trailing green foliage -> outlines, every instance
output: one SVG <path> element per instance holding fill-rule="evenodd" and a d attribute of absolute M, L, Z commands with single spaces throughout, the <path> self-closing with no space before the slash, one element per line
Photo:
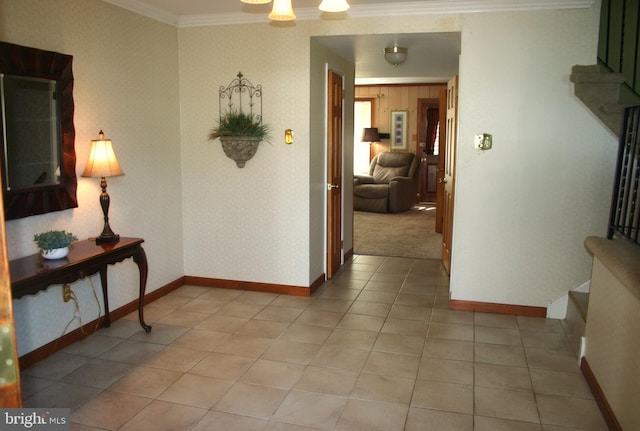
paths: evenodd
<path fill-rule="evenodd" d="M 247 136 L 259 138 L 261 140 L 267 140 L 270 132 L 269 127 L 262 122 L 255 114 L 247 114 L 240 111 L 231 110 L 224 114 L 220 119 L 217 126 L 213 128 L 208 138 L 213 140 L 221 136 Z"/>
<path fill-rule="evenodd" d="M 64 231 L 50 231 L 34 235 L 34 241 L 42 252 L 48 252 L 54 249 L 66 247 L 71 243 L 79 239 L 71 233 L 69 233 L 63 230 Z"/>

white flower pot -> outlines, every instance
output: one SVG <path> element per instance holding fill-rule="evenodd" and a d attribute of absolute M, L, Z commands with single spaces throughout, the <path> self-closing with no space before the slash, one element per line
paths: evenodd
<path fill-rule="evenodd" d="M 63 258 L 67 256 L 69 252 L 69 247 L 62 247 L 64 248 L 53 249 L 46 252 L 42 251 L 41 253 L 44 259 L 59 259 Z"/>

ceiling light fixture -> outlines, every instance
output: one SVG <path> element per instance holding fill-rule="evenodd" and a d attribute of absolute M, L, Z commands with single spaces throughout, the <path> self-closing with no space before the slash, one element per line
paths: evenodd
<path fill-rule="evenodd" d="M 386 61 L 392 65 L 397 66 L 405 61 L 407 56 L 408 49 L 403 47 L 393 46 L 394 47 L 384 48 L 384 56 Z"/>
<path fill-rule="evenodd" d="M 273 7 L 271 12 L 268 16 L 269 19 L 277 21 L 286 21 L 295 20 L 296 16 L 293 11 L 292 7 L 291 0 L 273 0 Z"/>
<path fill-rule="evenodd" d="M 271 13 L 268 15 L 269 19 L 277 21 L 287 21 L 294 20 L 296 16 L 292 8 L 291 0 L 273 0 L 273 5 Z M 346 0 L 323 0 L 319 6 L 320 11 L 328 13 L 339 13 L 347 11 L 350 7 Z M 241 2 L 248 4 L 266 4 L 271 2 L 271 0 L 241 0 Z"/>
<path fill-rule="evenodd" d="M 323 12 L 335 13 L 336 12 L 343 12 L 347 11 L 350 7 L 346 0 L 323 0 L 319 6 L 319 10 Z"/>

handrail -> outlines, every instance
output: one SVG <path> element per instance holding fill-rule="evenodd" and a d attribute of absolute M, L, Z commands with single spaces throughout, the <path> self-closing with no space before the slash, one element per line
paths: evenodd
<path fill-rule="evenodd" d="M 624 115 L 623 131 L 620 140 L 611 207 L 607 238 L 612 239 L 616 234 L 637 244 L 639 239 L 640 221 L 640 205 L 638 193 L 640 186 L 640 105 L 625 108 Z"/>
<path fill-rule="evenodd" d="M 598 49 L 598 61 L 612 71 L 621 74 L 626 78 L 624 86 L 632 96 L 640 97 L 640 8 L 638 0 L 602 0 L 600 23 L 600 29 Z"/>

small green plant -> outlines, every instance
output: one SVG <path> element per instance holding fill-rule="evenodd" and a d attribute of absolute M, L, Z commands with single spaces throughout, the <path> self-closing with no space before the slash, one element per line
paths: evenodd
<path fill-rule="evenodd" d="M 221 117 L 217 126 L 213 128 L 209 136 L 212 141 L 221 136 L 246 136 L 258 138 L 261 140 L 268 140 L 270 132 L 269 126 L 262 123 L 261 119 L 255 115 L 243 113 L 242 111 L 230 110 Z"/>
<path fill-rule="evenodd" d="M 71 233 L 61 230 L 63 231 L 50 231 L 34 235 L 34 241 L 42 252 L 46 253 L 52 250 L 69 246 L 69 244 L 79 239 Z"/>

